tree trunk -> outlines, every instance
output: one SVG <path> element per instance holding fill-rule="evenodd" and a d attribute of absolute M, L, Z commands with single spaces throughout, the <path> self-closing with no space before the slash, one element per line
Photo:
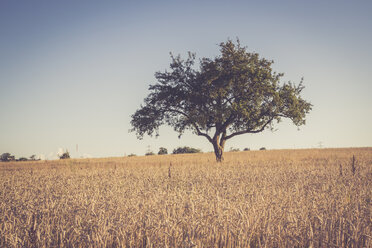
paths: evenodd
<path fill-rule="evenodd" d="M 214 141 L 213 143 L 214 151 L 216 157 L 216 161 L 218 162 L 222 162 L 224 160 L 223 155 L 224 147 L 219 144 L 218 141 Z"/>

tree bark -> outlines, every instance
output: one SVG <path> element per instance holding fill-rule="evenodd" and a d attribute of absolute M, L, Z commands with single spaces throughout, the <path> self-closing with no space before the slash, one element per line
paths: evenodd
<path fill-rule="evenodd" d="M 215 153 L 216 159 L 217 162 L 221 162 L 225 159 L 223 158 L 224 144 L 226 142 L 222 141 L 224 142 L 218 142 L 218 140 L 213 140 L 214 153 Z"/>

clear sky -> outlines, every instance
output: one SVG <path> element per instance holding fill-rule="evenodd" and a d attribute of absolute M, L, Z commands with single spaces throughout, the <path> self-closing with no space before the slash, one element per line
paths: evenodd
<path fill-rule="evenodd" d="M 213 57 L 219 54 L 218 43 L 239 37 L 241 44 L 247 46 L 249 51 L 258 52 L 261 56 L 275 61 L 274 70 L 285 73 L 285 79 L 297 83 L 304 77 L 303 97 L 315 106 L 307 118 L 307 125 L 299 128 L 285 121 L 278 125 L 275 132 L 268 131 L 258 134 L 240 136 L 227 142 L 226 147 L 258 149 L 263 146 L 269 149 L 318 147 L 320 141 L 323 147 L 351 147 L 372 146 L 372 80 L 370 75 L 372 62 L 372 1 L 154 1 L 26 1 L 0 0 L 0 153 L 9 152 L 17 157 L 35 154 L 51 159 L 56 158 L 56 153 L 62 149 L 68 149 L 73 157 L 89 156 L 96 157 L 122 156 L 129 153 L 144 154 L 148 148 L 155 152 L 162 146 L 171 151 L 176 147 L 187 145 L 211 152 L 212 147 L 204 138 L 187 133 L 181 138 L 170 128 L 161 128 L 159 138 L 147 137 L 138 141 L 134 133 L 129 133 L 131 116 L 140 105 L 148 93 L 148 85 L 155 83 L 154 72 L 168 68 L 170 61 L 169 52 L 184 55 L 189 51 L 195 52 L 198 57 Z"/>

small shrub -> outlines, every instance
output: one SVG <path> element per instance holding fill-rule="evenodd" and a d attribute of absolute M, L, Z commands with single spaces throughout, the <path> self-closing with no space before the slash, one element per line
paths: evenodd
<path fill-rule="evenodd" d="M 147 156 L 156 155 L 154 153 L 150 151 L 151 152 L 148 152 L 144 155 Z"/>
<path fill-rule="evenodd" d="M 64 152 L 61 156 L 60 154 L 59 157 L 61 159 L 70 159 L 70 155 L 68 151 Z"/>
<path fill-rule="evenodd" d="M 135 157 L 137 155 L 132 153 L 127 156 L 129 157 Z"/>
<path fill-rule="evenodd" d="M 162 147 L 160 147 L 159 150 L 158 155 L 163 155 L 168 154 L 168 152 L 166 148 Z"/>
<path fill-rule="evenodd" d="M 262 147 L 258 150 L 266 150 L 266 148 L 264 147 Z"/>
<path fill-rule="evenodd" d="M 250 148 L 244 148 L 244 151 L 250 151 Z"/>
<path fill-rule="evenodd" d="M 230 152 L 238 152 L 241 150 L 239 148 L 235 148 L 231 147 L 230 150 Z"/>

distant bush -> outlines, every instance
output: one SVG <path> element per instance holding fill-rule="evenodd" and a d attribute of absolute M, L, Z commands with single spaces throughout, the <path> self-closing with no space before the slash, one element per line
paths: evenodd
<path fill-rule="evenodd" d="M 238 152 L 241 150 L 239 148 L 235 148 L 231 147 L 230 150 L 230 152 Z"/>
<path fill-rule="evenodd" d="M 13 161 L 15 160 L 15 156 L 13 156 L 9 153 L 3 153 L 0 157 L 0 161 L 5 162 Z"/>
<path fill-rule="evenodd" d="M 266 150 L 266 148 L 264 147 L 262 147 L 258 150 Z"/>
<path fill-rule="evenodd" d="M 199 149 L 193 148 L 185 146 L 186 147 L 178 147 L 178 148 L 173 150 L 173 154 L 178 154 L 193 153 L 199 153 L 202 151 Z"/>
<path fill-rule="evenodd" d="M 148 152 L 144 155 L 147 156 L 156 155 L 154 153 L 150 151 L 151 152 Z"/>
<path fill-rule="evenodd" d="M 129 153 L 128 157 L 132 157 L 136 156 L 136 154 L 132 154 L 134 153 L 130 154 Z"/>
<path fill-rule="evenodd" d="M 250 151 L 250 148 L 244 148 L 244 151 Z"/>
<path fill-rule="evenodd" d="M 17 160 L 19 161 L 28 161 L 28 159 L 24 157 L 22 157 Z"/>
<path fill-rule="evenodd" d="M 163 155 L 168 154 L 168 152 L 166 148 L 162 147 L 160 147 L 159 150 L 158 155 Z"/>
<path fill-rule="evenodd" d="M 70 155 L 68 151 L 64 152 L 61 156 L 60 154 L 59 157 L 61 159 L 70 159 Z"/>

